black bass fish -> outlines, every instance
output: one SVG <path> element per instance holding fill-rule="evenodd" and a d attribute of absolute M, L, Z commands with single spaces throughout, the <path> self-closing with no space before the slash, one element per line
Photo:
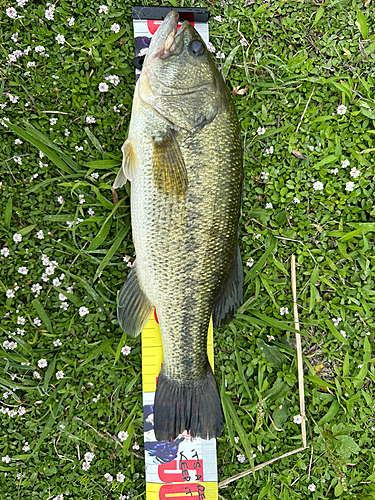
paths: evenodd
<path fill-rule="evenodd" d="M 137 336 L 146 324 L 153 309 L 157 310 L 163 345 L 164 358 L 156 389 L 154 408 L 154 429 L 157 441 L 172 440 L 185 431 L 206 439 L 220 436 L 223 428 L 222 408 L 216 382 L 207 357 L 207 334 L 211 313 L 216 328 L 226 315 L 234 313 L 243 301 L 243 268 L 238 243 L 238 230 L 243 174 L 239 127 L 235 109 L 230 94 L 205 45 L 197 31 L 185 20 L 177 33 L 178 13 L 172 10 L 160 26 L 152 40 L 144 61 L 142 72 L 135 89 L 128 139 L 123 146 L 123 163 L 113 186 L 119 188 L 131 180 L 131 217 L 136 260 L 119 295 L 117 312 L 120 325 L 128 335 Z"/>

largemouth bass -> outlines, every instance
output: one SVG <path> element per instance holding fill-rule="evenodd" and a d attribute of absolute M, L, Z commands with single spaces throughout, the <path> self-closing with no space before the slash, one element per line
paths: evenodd
<path fill-rule="evenodd" d="M 160 441 L 172 440 L 185 431 L 204 438 L 218 437 L 222 434 L 223 420 L 219 393 L 207 356 L 207 334 L 211 313 L 215 327 L 219 327 L 224 317 L 235 312 L 243 301 L 243 268 L 238 243 L 238 230 L 242 184 L 242 158 L 238 120 L 230 94 L 205 45 L 197 31 L 186 20 L 177 32 L 178 12 L 170 11 L 151 41 L 135 91 L 128 138 L 123 146 L 123 163 L 114 183 L 114 189 L 123 186 L 127 180 L 131 180 L 131 217 L 136 260 L 118 297 L 118 317 L 120 325 L 127 334 L 135 336 L 141 332 L 155 307 L 157 312 L 163 344 L 164 358 L 156 389 L 154 408 L 154 427 L 156 439 Z"/>

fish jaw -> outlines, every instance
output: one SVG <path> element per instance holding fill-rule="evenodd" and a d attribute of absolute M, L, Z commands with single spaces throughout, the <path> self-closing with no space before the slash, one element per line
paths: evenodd
<path fill-rule="evenodd" d="M 163 22 L 159 27 L 157 31 L 153 37 L 149 48 L 147 52 L 143 66 L 143 70 L 149 66 L 155 58 L 168 54 L 173 43 L 175 35 L 177 31 L 177 27 L 178 23 L 179 15 L 177 11 L 171 10 L 165 18 Z"/>

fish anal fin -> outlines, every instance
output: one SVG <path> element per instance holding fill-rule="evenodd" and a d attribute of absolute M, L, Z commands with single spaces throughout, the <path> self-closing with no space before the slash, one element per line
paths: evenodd
<path fill-rule="evenodd" d="M 142 290 L 139 283 L 136 271 L 136 267 L 133 267 L 128 276 L 118 297 L 117 310 L 117 315 L 120 326 L 129 336 L 136 337 L 143 329 L 150 317 L 153 307 Z"/>
<path fill-rule="evenodd" d="M 243 303 L 243 287 L 244 281 L 242 260 L 240 250 L 238 245 L 232 269 L 226 281 L 216 295 L 212 311 L 214 328 L 219 328 L 224 318 L 228 315 L 232 317 Z"/>
<path fill-rule="evenodd" d="M 152 156 L 153 166 L 153 178 L 158 189 L 168 195 L 176 194 L 179 196 L 184 196 L 186 192 L 188 183 L 187 177 L 187 173 L 184 160 L 178 143 L 176 139 L 176 134 L 174 130 L 169 129 L 163 134 L 161 138 L 157 137 L 153 137 L 153 152 Z"/>
<path fill-rule="evenodd" d="M 123 155 L 122 165 L 118 173 L 113 185 L 113 189 L 121 188 L 128 180 L 132 181 L 135 172 L 136 166 L 136 156 L 131 140 L 127 139 L 121 148 Z"/>

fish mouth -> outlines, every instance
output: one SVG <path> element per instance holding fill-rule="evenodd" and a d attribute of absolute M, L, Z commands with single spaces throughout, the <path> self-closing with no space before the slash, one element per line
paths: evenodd
<path fill-rule="evenodd" d="M 179 38 L 182 33 L 190 23 L 187 21 L 183 22 L 178 32 L 177 32 L 179 21 L 179 15 L 177 11 L 171 10 L 159 27 L 152 40 L 144 62 L 151 59 L 161 58 L 163 59 L 168 57 L 171 53 L 172 46 L 174 45 L 175 40 Z"/>

